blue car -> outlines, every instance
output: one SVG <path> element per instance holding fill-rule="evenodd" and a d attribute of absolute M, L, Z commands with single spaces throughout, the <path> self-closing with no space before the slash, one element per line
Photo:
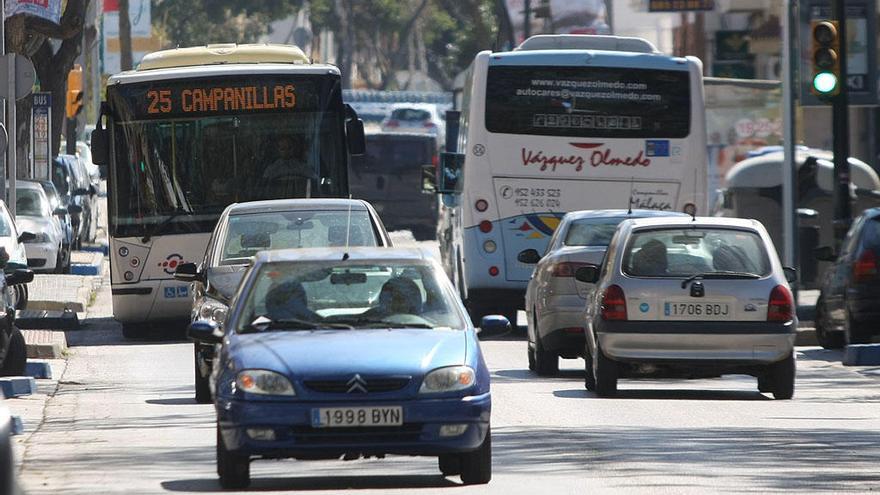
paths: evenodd
<path fill-rule="evenodd" d="M 439 266 L 416 249 L 357 247 L 260 251 L 245 275 L 234 298 L 222 331 L 216 322 L 204 320 L 191 323 L 188 333 L 192 339 L 220 346 L 210 382 L 217 415 L 217 468 L 222 487 L 239 488 L 249 485 L 252 458 L 351 459 L 399 454 L 438 457 L 440 471 L 446 476 L 459 475 L 464 484 L 488 483 L 491 478 L 490 390 L 489 375 L 475 331 L 455 291 Z M 509 328 L 509 322 L 502 317 L 486 317 L 483 330 Z"/>

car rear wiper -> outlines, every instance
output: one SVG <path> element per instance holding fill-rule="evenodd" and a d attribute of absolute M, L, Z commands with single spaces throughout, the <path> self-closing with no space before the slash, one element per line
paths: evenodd
<path fill-rule="evenodd" d="M 698 279 L 756 279 L 760 278 L 760 275 L 747 272 L 723 271 L 718 271 L 714 272 L 708 272 L 695 274 L 682 281 L 681 286 L 682 289 L 686 288 L 688 284 Z"/>
<path fill-rule="evenodd" d="M 160 232 L 175 219 L 184 214 L 189 214 L 190 212 L 182 209 L 178 209 L 171 213 L 159 223 L 155 225 L 151 228 L 147 230 L 141 240 L 143 244 L 146 243 L 155 235 Z"/>

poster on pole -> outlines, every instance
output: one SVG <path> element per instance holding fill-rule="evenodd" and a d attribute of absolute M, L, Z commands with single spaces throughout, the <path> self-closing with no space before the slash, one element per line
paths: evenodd
<path fill-rule="evenodd" d="M 59 24 L 62 10 L 62 0 L 5 0 L 4 18 L 8 18 L 20 14 L 30 15 L 44 19 Z"/>
<path fill-rule="evenodd" d="M 48 92 L 37 92 L 32 95 L 31 144 L 31 148 L 33 155 L 31 176 L 37 179 L 51 179 L 51 134 L 51 112 L 52 94 Z"/>

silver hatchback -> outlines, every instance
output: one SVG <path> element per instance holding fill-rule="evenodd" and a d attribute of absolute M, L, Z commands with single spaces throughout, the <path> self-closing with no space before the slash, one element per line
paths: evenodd
<path fill-rule="evenodd" d="M 616 394 L 618 378 L 702 378 L 733 374 L 755 375 L 760 392 L 770 392 L 778 399 L 790 399 L 794 394 L 795 370 L 794 344 L 797 325 L 795 305 L 788 283 L 794 276 L 794 270 L 782 267 L 767 231 L 758 221 L 727 218 L 667 218 L 625 220 L 618 227 L 601 266 L 591 265 L 578 269 L 575 276 L 579 281 L 597 284 L 586 309 L 586 387 L 603 397 Z"/>

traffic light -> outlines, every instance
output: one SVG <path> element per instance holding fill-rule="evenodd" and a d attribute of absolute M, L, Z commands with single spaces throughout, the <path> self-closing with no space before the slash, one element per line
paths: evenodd
<path fill-rule="evenodd" d="M 83 105 L 82 76 L 82 69 L 79 64 L 75 64 L 68 74 L 67 83 L 66 103 L 65 107 L 67 119 L 74 119 L 81 110 Z"/>
<path fill-rule="evenodd" d="M 837 21 L 824 20 L 811 22 L 811 32 L 812 48 L 811 53 L 812 70 L 811 93 L 820 97 L 829 97 L 839 95 L 841 82 L 840 77 L 840 39 Z"/>

